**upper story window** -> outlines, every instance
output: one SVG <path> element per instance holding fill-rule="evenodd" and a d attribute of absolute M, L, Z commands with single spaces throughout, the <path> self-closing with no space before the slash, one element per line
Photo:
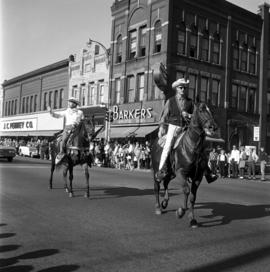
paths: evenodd
<path fill-rule="evenodd" d="M 115 102 L 116 104 L 120 104 L 120 96 L 121 84 L 121 80 L 122 79 L 118 78 L 116 79 L 115 80 Z"/>
<path fill-rule="evenodd" d="M 32 95 L 30 98 L 30 105 L 29 109 L 30 107 L 29 112 L 33 112 L 33 108 L 34 104 L 33 106 L 34 101 L 34 97 Z"/>
<path fill-rule="evenodd" d="M 177 29 L 177 54 L 184 55 L 186 54 L 186 27 L 183 22 L 182 24 L 181 24 L 179 29 Z"/>
<path fill-rule="evenodd" d="M 120 34 L 117 39 L 116 48 L 116 63 L 121 63 L 122 61 L 122 48 L 123 46 L 122 37 Z"/>
<path fill-rule="evenodd" d="M 35 95 L 34 98 L 34 112 L 38 111 L 37 110 L 37 103 L 38 95 Z M 16 108 L 17 102 L 16 100 L 15 106 Z"/>
<path fill-rule="evenodd" d="M 204 61 L 208 61 L 209 59 L 209 35 L 207 30 L 205 30 L 202 37 L 201 42 L 201 59 Z"/>
<path fill-rule="evenodd" d="M 198 34 L 197 29 L 194 24 L 191 29 L 190 38 L 190 39 L 189 56 L 193 58 L 197 58 L 197 50 L 198 38 Z"/>
<path fill-rule="evenodd" d="M 81 106 L 85 106 L 86 104 L 86 88 L 84 84 L 82 87 L 81 85 Z"/>
<path fill-rule="evenodd" d="M 158 53 L 161 52 L 161 48 L 162 34 L 162 29 L 161 22 L 160 20 L 156 22 L 154 26 L 154 53 Z"/>
<path fill-rule="evenodd" d="M 99 103 L 104 103 L 104 84 L 101 84 L 99 90 Z"/>
<path fill-rule="evenodd" d="M 246 45 L 243 45 L 241 52 L 241 58 L 240 65 L 241 71 L 245 71 L 246 73 L 247 69 L 247 62 L 248 54 L 248 50 Z"/>
<path fill-rule="evenodd" d="M 215 33 L 213 41 L 212 54 L 212 63 L 215 64 L 220 64 L 220 37 L 218 33 Z"/>
<path fill-rule="evenodd" d="M 147 30 L 146 26 L 143 26 L 139 28 L 139 50 L 138 55 L 141 57 L 146 55 L 146 34 Z"/>
<path fill-rule="evenodd" d="M 232 86 L 231 101 L 231 108 L 237 109 L 235 108 L 237 108 L 238 94 L 238 85 L 233 84 Z"/>
<path fill-rule="evenodd" d="M 249 73 L 254 74 L 256 73 L 256 47 L 255 49 L 254 47 L 250 49 L 249 54 Z"/>
<path fill-rule="evenodd" d="M 49 93 L 49 106 L 52 107 L 53 93 L 51 90 Z"/>
<path fill-rule="evenodd" d="M 253 113 L 255 112 L 255 103 L 256 99 L 255 94 L 255 90 L 256 89 L 252 88 L 250 90 L 249 88 L 248 101 L 248 112 Z"/>
<path fill-rule="evenodd" d="M 89 105 L 94 105 L 95 103 L 94 104 L 95 94 L 95 86 L 94 85 L 90 85 L 89 94 L 89 100 L 88 98 L 89 102 Z"/>
<path fill-rule="evenodd" d="M 239 45 L 237 41 L 233 44 L 233 69 L 235 70 L 239 70 Z"/>
<path fill-rule="evenodd" d="M 137 43 L 137 31 L 136 29 L 129 32 L 129 59 L 134 59 L 136 57 Z"/>
<path fill-rule="evenodd" d="M 128 76 L 127 79 L 127 96 L 128 102 L 135 102 L 135 81 L 134 76 Z"/>
<path fill-rule="evenodd" d="M 242 111 L 246 111 L 246 104 L 247 92 L 247 88 L 246 86 L 242 86 L 240 87 L 239 96 L 239 110 Z"/>
<path fill-rule="evenodd" d="M 200 101 L 203 102 L 207 102 L 207 98 L 208 86 L 209 82 L 208 84 L 209 81 L 208 78 L 204 77 L 202 77 L 201 80 L 200 96 Z"/>
<path fill-rule="evenodd" d="M 220 85 L 220 80 L 216 79 L 213 79 L 212 82 L 211 99 L 211 101 L 212 105 L 217 106 L 218 106 L 219 102 Z"/>
<path fill-rule="evenodd" d="M 60 90 L 59 103 L 59 108 L 63 108 L 64 93 L 64 90 L 62 89 Z"/>
<path fill-rule="evenodd" d="M 59 101 L 59 96 L 58 98 L 59 93 L 58 95 L 58 90 L 55 90 L 54 93 L 54 101 L 53 105 L 54 103 L 53 108 L 56 109 L 57 109 Z"/>
<path fill-rule="evenodd" d="M 188 94 L 189 98 L 190 98 L 195 101 L 196 90 L 197 82 L 197 75 L 190 74 L 189 77 L 190 82 L 189 87 L 189 96 Z"/>
<path fill-rule="evenodd" d="M 138 79 L 137 77 L 138 82 L 137 85 L 138 93 L 138 97 L 139 101 L 143 101 L 144 99 L 144 90 L 145 92 L 144 87 L 144 74 L 138 74 Z"/>

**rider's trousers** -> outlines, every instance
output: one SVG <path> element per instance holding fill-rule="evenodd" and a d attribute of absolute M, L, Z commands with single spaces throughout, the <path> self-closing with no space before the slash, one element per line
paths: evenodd
<path fill-rule="evenodd" d="M 170 124 L 169 124 L 167 133 L 166 138 L 165 144 L 163 148 L 160 160 L 159 168 L 159 172 L 162 169 L 165 163 L 169 153 L 170 152 L 173 141 L 173 139 L 177 130 L 178 128 L 179 130 L 179 126 L 174 125 Z"/>

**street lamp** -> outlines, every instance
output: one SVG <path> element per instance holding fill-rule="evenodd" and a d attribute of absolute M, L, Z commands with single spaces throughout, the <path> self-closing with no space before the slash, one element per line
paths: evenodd
<path fill-rule="evenodd" d="M 108 70 L 109 64 L 109 60 L 110 56 L 108 51 L 106 47 L 100 42 L 89 38 L 87 43 L 86 43 L 89 48 L 93 43 L 97 44 L 101 47 L 102 47 L 105 52 L 106 60 L 106 67 Z M 110 102 L 111 78 L 111 65 L 110 67 L 109 74 L 108 91 L 108 95 L 107 110 L 109 110 Z M 109 133 L 110 127 L 110 118 L 105 124 L 105 139 L 107 143 L 110 139 Z"/>

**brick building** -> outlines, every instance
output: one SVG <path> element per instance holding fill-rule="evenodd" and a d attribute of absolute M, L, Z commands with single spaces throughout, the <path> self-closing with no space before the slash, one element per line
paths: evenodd
<path fill-rule="evenodd" d="M 270 91 L 268 82 L 269 72 L 269 7 L 266 3 L 260 6 L 258 14 L 252 13 L 224 0 L 211 1 L 205 0 L 115 0 L 111 8 L 112 16 L 110 92 L 110 104 L 115 114 L 114 123 L 110 131 L 116 135 L 128 136 L 132 131 L 132 126 L 135 133 L 144 125 L 146 133 L 152 130 L 148 128 L 157 126 L 162 107 L 163 100 L 174 94 L 170 87 L 164 94 L 153 83 L 153 75 L 159 68 L 159 63 L 163 62 L 167 66 L 170 84 L 176 79 L 183 76 L 189 77 L 190 83 L 189 96 L 194 99 L 198 95 L 202 101 L 211 102 L 214 109 L 214 114 L 220 127 L 221 136 L 226 142 L 226 148 L 230 149 L 233 144 L 240 145 L 263 145 L 270 152 Z M 253 132 L 254 127 L 260 127 L 260 142 L 254 141 Z M 121 130 L 117 127 L 126 128 L 126 134 Z M 142 129 L 141 135 L 145 134 Z"/>

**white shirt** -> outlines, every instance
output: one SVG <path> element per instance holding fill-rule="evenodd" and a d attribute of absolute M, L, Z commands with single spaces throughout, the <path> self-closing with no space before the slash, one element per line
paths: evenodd
<path fill-rule="evenodd" d="M 84 115 L 82 111 L 77 108 L 67 108 L 64 112 L 60 113 L 52 113 L 53 117 L 58 118 L 65 117 L 66 122 L 65 124 L 66 126 L 71 125 L 79 124 L 82 119 L 84 119 Z"/>
<path fill-rule="evenodd" d="M 235 162 L 239 163 L 240 157 L 240 151 L 238 150 L 234 150 L 234 148 L 231 152 L 230 160 L 234 159 L 235 161 Z"/>

